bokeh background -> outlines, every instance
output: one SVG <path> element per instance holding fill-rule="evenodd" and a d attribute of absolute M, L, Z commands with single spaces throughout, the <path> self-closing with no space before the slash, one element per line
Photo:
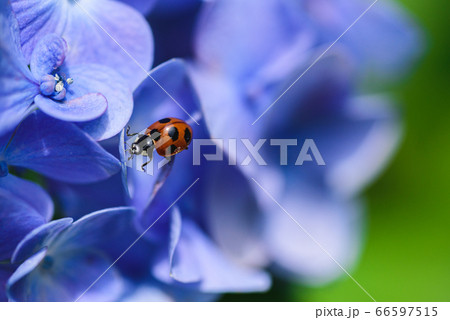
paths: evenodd
<path fill-rule="evenodd" d="M 424 30 L 424 54 L 415 69 L 406 80 L 392 88 L 392 92 L 402 106 L 404 117 L 404 136 L 398 152 L 387 169 L 365 193 L 367 204 L 367 225 L 366 242 L 357 266 L 350 272 L 377 301 L 450 301 L 450 168 L 450 107 L 449 73 L 450 59 L 449 17 L 450 2 L 443 0 L 424 1 L 414 0 L 399 0 L 416 19 Z M 266 294 L 243 295 L 229 295 L 224 297 L 224 301 L 370 301 L 369 297 L 345 274 L 327 286 L 310 288 L 276 281 L 272 290 Z"/>

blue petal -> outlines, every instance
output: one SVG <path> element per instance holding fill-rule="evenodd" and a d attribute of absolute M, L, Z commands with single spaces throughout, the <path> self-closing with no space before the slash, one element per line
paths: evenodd
<path fill-rule="evenodd" d="M 78 49 L 70 52 L 67 60 L 70 65 L 89 62 L 107 65 L 117 71 L 127 82 L 129 88 L 133 91 L 146 78 L 153 61 L 153 38 L 149 24 L 141 14 L 129 6 L 116 1 L 101 0 L 93 2 L 79 4 L 89 13 L 89 17 L 76 6 L 74 12 L 66 27 L 63 36 L 71 46 Z M 86 37 L 96 38 L 96 45 L 86 45 Z M 102 28 L 93 22 L 94 18 Z M 117 25 L 117 21 L 121 21 L 119 29 Z M 106 35 L 105 29 L 110 34 Z"/>
<path fill-rule="evenodd" d="M 346 49 L 336 44 L 333 50 L 322 57 L 314 66 L 314 71 L 306 73 L 282 98 L 252 127 L 261 128 L 271 137 L 275 137 L 282 132 L 289 134 L 299 130 L 304 123 L 312 122 L 315 118 L 327 116 L 332 117 L 339 113 L 350 95 L 355 81 L 354 76 L 355 67 L 352 62 L 351 55 Z M 314 54 L 305 60 L 301 60 L 296 66 L 294 71 L 284 77 L 278 88 L 279 90 L 272 96 L 271 100 L 264 104 L 260 104 L 255 118 L 261 114 L 276 100 L 313 61 Z M 284 123 L 283 128 L 274 127 L 269 131 L 264 129 L 274 125 L 272 123 Z M 323 52 L 323 48 L 319 48 L 313 51 L 318 54 Z M 304 122 L 300 126 L 299 122 Z"/>
<path fill-rule="evenodd" d="M 192 126 L 196 126 L 195 120 L 199 123 L 200 111 L 199 102 L 190 80 L 185 62 L 180 59 L 171 59 L 152 70 L 150 74 L 153 79 L 147 78 L 135 92 L 134 111 L 130 121 L 131 128 L 136 132 L 140 131 L 147 127 L 152 123 L 158 120 L 169 116 L 183 119 L 191 123 Z"/>
<path fill-rule="evenodd" d="M 274 138 L 298 138 L 299 147 L 289 147 L 288 156 L 290 166 L 285 168 L 286 177 L 296 177 L 301 180 L 309 179 L 313 183 L 330 186 L 337 192 L 346 196 L 354 195 L 375 178 L 391 157 L 398 144 L 401 133 L 398 114 L 393 110 L 391 101 L 384 96 L 373 96 L 351 97 L 351 89 L 354 84 L 354 69 L 347 52 L 341 47 L 335 47 L 333 53 L 327 54 L 314 66 L 315 72 L 306 74 L 302 79 L 303 83 L 295 85 L 255 126 L 263 131 L 263 136 Z M 305 138 L 313 139 L 327 166 L 319 166 L 313 161 L 300 166 L 293 166 Z M 263 155 L 279 162 L 279 152 L 271 149 Z M 284 123 L 282 127 L 272 125 L 274 123 Z"/>
<path fill-rule="evenodd" d="M 20 199 L 15 198 L 10 194 L 0 189 L 0 196 L 2 204 L 0 222 L 1 241 L 0 252 L 0 260 L 4 260 L 10 258 L 16 246 L 27 233 L 46 222 L 45 221 L 42 216 L 24 203 L 20 202 Z"/>
<path fill-rule="evenodd" d="M 51 118 L 38 111 L 28 117 L 19 128 L 12 142 L 4 153 L 4 158 L 8 164 L 25 167 L 36 171 L 58 180 L 77 183 L 84 183 L 97 181 L 105 179 L 116 173 L 120 170 L 120 164 L 118 160 L 104 150 L 86 134 L 73 124 Z"/>
<path fill-rule="evenodd" d="M 188 248 L 183 248 L 186 244 L 183 242 L 180 243 L 180 239 L 182 231 L 182 218 L 178 208 L 176 206 L 171 212 L 170 236 L 169 247 L 169 252 L 170 276 L 176 280 L 184 283 L 197 282 L 202 281 L 202 276 L 198 261 L 182 255 L 190 253 Z M 177 254 L 174 253 L 177 249 Z"/>
<path fill-rule="evenodd" d="M 17 23 L 8 1 L 2 1 L 0 5 L 0 30 L 2 30 L 0 37 L 0 136 L 12 129 L 25 115 L 28 107 L 32 104 L 34 96 L 39 93 L 39 88 L 37 84 L 32 82 L 33 77 L 20 50 L 19 33 Z"/>
<path fill-rule="evenodd" d="M 185 11 L 188 11 L 188 9 L 193 8 L 202 4 L 202 0 L 166 0 L 164 1 L 158 1 L 152 10 L 152 14 L 163 17 L 168 16 L 175 16 Z M 127 0 L 125 1 L 131 1 Z M 133 1 L 139 1 L 135 0 Z"/>
<path fill-rule="evenodd" d="M 29 60 L 32 50 L 40 39 L 48 33 L 54 33 L 64 38 L 67 42 L 69 49 L 66 59 L 66 63 L 71 66 L 87 63 L 103 64 L 114 69 L 125 78 L 130 89 L 134 90 L 147 75 L 146 72 L 150 69 L 153 58 L 153 40 L 150 28 L 144 17 L 134 9 L 127 5 L 116 1 L 99 0 L 90 2 L 82 1 L 75 3 L 69 1 L 49 0 L 44 1 L 36 0 L 27 1 L 13 0 L 12 5 L 18 19 L 21 32 L 22 45 Z M 95 44 L 89 41 L 85 39 L 95 39 Z"/>
<path fill-rule="evenodd" d="M 50 218 L 53 212 L 53 206 L 51 200 L 44 190 L 33 183 L 9 175 L 0 179 L 0 201 L 2 205 L 0 209 L 0 261 L 10 258 L 17 244 L 33 229 L 47 222 Z"/>
<path fill-rule="evenodd" d="M 363 96 L 351 99 L 345 109 L 344 117 L 338 117 L 332 122 L 325 121 L 317 123 L 317 128 L 305 129 L 320 147 L 320 151 L 326 163 L 325 178 L 325 183 L 341 195 L 350 196 L 354 195 L 373 181 L 385 167 L 395 152 L 401 139 L 402 131 L 399 114 L 392 107 L 393 103 L 384 96 Z M 337 144 L 341 148 L 334 148 Z"/>
<path fill-rule="evenodd" d="M 57 197 L 65 216 L 77 219 L 92 212 L 100 210 L 104 208 L 116 207 L 125 205 L 125 197 L 119 174 L 112 177 L 102 181 L 90 184 L 74 185 L 56 181 L 51 181 L 49 187 L 49 192 Z"/>
<path fill-rule="evenodd" d="M 70 6 L 70 3 L 66 1 L 62 1 L 46 0 L 42 1 L 34 0 L 30 1 L 24 0 L 10 0 L 14 12 L 17 18 L 20 30 L 20 39 L 24 55 L 28 65 L 31 60 L 31 56 L 34 49 L 42 38 L 51 33 L 61 35 L 65 25 L 65 21 L 67 18 L 67 11 Z"/>
<path fill-rule="evenodd" d="M 43 217 L 47 221 L 51 220 L 53 213 L 54 206 L 52 200 L 45 190 L 39 186 L 29 181 L 16 177 L 13 175 L 9 175 L 0 179 L 0 188 L 12 193 L 15 197 L 19 198 L 24 202 L 25 202 Z"/>
<path fill-rule="evenodd" d="M 131 6 L 140 12 L 145 15 L 148 14 L 153 7 L 157 1 L 158 0 L 120 0 L 123 2 Z"/>
<path fill-rule="evenodd" d="M 125 296 L 121 298 L 121 301 L 126 302 L 163 302 L 172 301 L 171 297 L 165 292 L 156 284 L 150 284 L 131 284 L 129 291 Z"/>
<path fill-rule="evenodd" d="M 26 236 L 17 246 L 11 259 L 12 263 L 19 263 L 24 260 L 28 258 L 37 252 L 41 249 L 48 246 L 54 239 L 58 235 L 72 224 L 73 220 L 70 218 L 64 218 L 50 222 L 35 229 L 28 234 Z"/>
<path fill-rule="evenodd" d="M 107 104 L 107 111 L 99 118 L 91 121 L 78 124 L 81 128 L 92 136 L 95 140 L 102 140 L 107 139 L 119 133 L 125 126 L 129 120 L 133 111 L 133 100 L 132 93 L 122 77 L 113 69 L 100 65 L 91 65 L 81 65 L 64 68 L 65 72 L 71 76 L 75 81 L 68 87 L 66 98 L 68 100 L 80 97 L 88 93 L 100 93 L 106 98 Z"/>
<path fill-rule="evenodd" d="M 296 221 L 295 222 L 276 204 L 272 200 L 267 198 L 266 207 L 266 221 L 265 242 L 279 275 L 292 280 L 296 279 L 306 283 L 317 285 L 331 280 L 342 274 L 342 270 L 333 259 L 337 261 L 348 270 L 355 262 L 360 249 L 363 220 L 360 207 L 355 203 L 339 200 L 325 193 L 302 186 L 297 181 L 293 181 L 279 194 L 272 194 L 276 199 Z M 334 258 L 330 258 L 296 223 L 297 222 Z"/>
<path fill-rule="evenodd" d="M 6 285 L 9 278 L 13 273 L 15 269 L 13 265 L 6 263 L 2 264 L 0 264 L 0 302 L 4 302 L 8 301 L 7 295 L 6 292 Z"/>
<path fill-rule="evenodd" d="M 297 138 L 299 145 L 288 149 L 289 166 L 284 167 L 286 179 L 294 177 L 300 180 L 308 179 L 312 183 L 326 185 L 342 195 L 352 196 L 376 177 L 392 155 L 398 143 L 401 131 L 396 113 L 392 110 L 390 100 L 380 96 L 370 96 L 355 98 L 350 96 L 354 81 L 353 76 L 354 70 L 347 53 L 341 48 L 335 47 L 333 53 L 327 54 L 314 66 L 315 72 L 308 73 L 302 79 L 302 83 L 294 86 L 255 126 L 263 131 L 262 136 L 269 136 L 273 138 Z M 302 144 L 305 138 L 313 139 L 327 166 L 319 166 L 314 162 L 305 163 L 301 166 L 293 166 Z M 279 151 L 269 147 L 262 152 L 266 160 L 279 163 Z M 282 127 L 273 125 L 273 123 L 283 123 Z"/>
<path fill-rule="evenodd" d="M 22 264 L 8 281 L 8 294 L 10 298 L 15 301 L 74 301 L 97 279 L 99 275 L 109 267 L 111 263 L 97 252 L 88 250 L 82 251 L 70 251 L 63 253 L 50 252 L 43 249 L 38 253 L 29 259 Z M 115 269 L 111 268 L 79 301 L 109 301 L 117 299 L 122 294 L 123 286 L 123 280 Z"/>
<path fill-rule="evenodd" d="M 305 20 L 302 15 L 302 8 L 293 1 L 268 0 L 264 1 L 253 0 L 249 1 L 231 0 L 227 1 L 217 1 L 204 8 L 199 20 L 196 36 L 196 57 L 210 68 L 221 74 L 230 75 L 239 79 L 246 78 L 267 63 L 272 63 L 273 59 L 285 51 L 288 47 L 297 42 L 305 35 Z"/>
<path fill-rule="evenodd" d="M 124 139 L 125 133 L 125 129 L 123 129 L 120 135 L 119 140 L 119 154 L 121 166 L 121 176 L 122 184 L 125 190 L 126 197 L 130 197 L 130 194 L 128 186 L 128 181 L 127 176 L 128 178 L 127 171 L 126 162 L 128 157 L 126 153 L 127 148 L 125 142 L 125 137 Z"/>
<path fill-rule="evenodd" d="M 101 275 L 108 269 L 101 279 L 81 297 L 80 301 L 106 301 L 115 300 L 122 296 L 125 290 L 123 278 L 119 273 L 116 266 L 110 269 L 112 262 L 130 245 L 129 236 L 135 236 L 132 222 L 135 212 L 130 208 L 122 207 L 103 210 L 88 215 L 68 226 L 72 222 L 68 219 L 62 220 L 58 223 L 54 222 L 33 233 L 18 250 L 16 256 L 36 251 L 41 245 L 49 249 L 43 256 L 39 253 L 25 261 L 11 278 L 9 282 L 9 296 L 16 301 L 74 301 Z"/>
<path fill-rule="evenodd" d="M 388 1 L 374 5 L 357 24 L 355 29 L 348 32 L 348 36 L 342 38 L 342 43 L 355 53 L 364 68 L 362 72 L 370 71 L 387 79 L 391 79 L 397 77 L 405 72 L 422 52 L 422 37 L 417 26 L 401 7 L 393 1 Z M 324 36 L 324 40 L 330 42 L 335 40 L 347 27 L 351 25 L 358 16 L 370 6 L 373 1 L 355 1 L 339 0 L 337 1 L 310 1 L 310 6 L 312 10 L 311 16 Z"/>
<path fill-rule="evenodd" d="M 245 103 L 244 98 L 240 94 L 238 86 L 232 81 L 212 71 L 199 67 L 191 66 L 190 71 L 191 77 L 200 99 L 204 119 L 211 136 L 226 140 L 233 139 L 246 138 L 256 142 L 261 136 L 260 127 L 253 127 L 249 130 L 252 123 L 257 117 Z M 243 150 L 238 150 L 233 156 L 237 156 L 238 162 L 242 162 L 241 156 L 245 157 L 248 153 Z M 228 143 L 224 143 L 224 150 L 230 153 Z M 243 144 L 237 144 L 239 148 Z"/>
<path fill-rule="evenodd" d="M 169 257 L 160 261 L 153 269 L 154 274 L 158 279 L 167 283 L 186 283 L 202 292 L 212 293 L 227 292 L 240 292 L 263 291 L 269 289 L 271 282 L 270 277 L 264 272 L 246 268 L 230 261 L 200 229 L 191 221 L 187 219 L 183 219 L 183 226 L 181 224 L 179 212 L 173 211 L 171 230 L 170 235 L 171 239 Z"/>
<path fill-rule="evenodd" d="M 102 115 L 106 111 L 108 103 L 103 95 L 99 93 L 89 93 L 91 94 L 86 94 L 78 98 L 74 98 L 70 100 L 65 100 L 61 102 L 56 101 L 38 94 L 34 100 L 35 104 L 45 113 L 55 118 L 66 121 L 86 121 L 95 119 Z"/>
<path fill-rule="evenodd" d="M 36 253 L 17 268 L 16 270 L 8 280 L 7 285 L 7 291 L 10 301 L 25 301 L 29 295 L 30 287 L 35 284 L 27 281 L 27 276 L 29 276 L 41 262 L 44 258 L 47 252 L 47 248 L 43 248 Z"/>
<path fill-rule="evenodd" d="M 59 237 L 52 243 L 52 249 L 56 251 L 59 250 L 64 251 L 73 250 L 77 250 L 81 248 L 101 249 L 107 252 L 113 250 L 123 250 L 131 243 L 121 243 L 121 240 L 123 239 L 118 239 L 118 235 L 122 234 L 130 233 L 133 229 L 131 222 L 135 214 L 134 209 L 129 207 L 117 207 L 119 208 L 104 209 L 85 216 L 75 222 Z M 120 243 L 116 248 L 110 248 L 115 243 Z"/>
<path fill-rule="evenodd" d="M 198 100 L 189 78 L 185 63 L 179 59 L 173 59 L 152 70 L 151 75 L 181 106 L 177 105 L 152 79 L 145 80 L 135 93 L 135 108 L 130 122 L 131 132 L 138 132 L 146 128 L 155 121 L 167 117 L 177 117 L 186 121 L 191 124 L 194 138 L 205 138 L 209 136 L 201 111 Z M 127 186 L 132 199 L 131 204 L 136 207 L 138 211 L 144 210 L 153 199 L 156 184 L 160 189 L 165 183 L 172 187 L 162 196 L 157 197 L 162 199 L 161 208 L 153 203 L 150 207 L 156 211 L 165 210 L 175 198 L 198 177 L 199 167 L 192 167 L 192 147 L 176 156 L 176 160 L 158 170 L 156 164 L 159 160 L 159 156 L 155 156 L 155 160 L 149 165 L 154 165 L 154 175 L 148 175 L 133 169 L 128 169 Z M 122 162 L 126 162 L 128 156 L 123 148 L 121 148 Z M 171 183 L 164 182 L 167 177 Z M 198 125 L 190 117 L 191 116 L 197 121 Z"/>
<path fill-rule="evenodd" d="M 34 49 L 31 57 L 30 66 L 31 71 L 36 80 L 39 81 L 44 75 L 51 74 L 54 70 L 62 65 L 64 61 L 67 49 L 67 45 L 64 39 L 55 34 L 48 34 L 39 41 Z"/>
<path fill-rule="evenodd" d="M 209 162 L 205 169 L 204 174 L 208 177 L 205 183 L 205 191 L 202 195 L 205 208 L 205 221 L 211 236 L 222 250 L 236 261 L 249 265 L 258 266 L 263 266 L 268 262 L 268 258 L 265 252 L 266 251 L 260 238 L 263 228 L 261 216 L 263 211 L 258 205 L 257 200 L 253 192 L 253 187 L 247 178 L 242 174 L 237 166 L 230 166 L 226 163 L 221 163 Z"/>

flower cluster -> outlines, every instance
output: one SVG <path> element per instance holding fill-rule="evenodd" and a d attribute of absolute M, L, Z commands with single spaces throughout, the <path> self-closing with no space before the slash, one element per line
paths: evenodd
<path fill-rule="evenodd" d="M 219 0 L 204 2 L 197 0 L 94 0 L 1 0 L 0 6 L 0 301 L 201 301 L 217 299 L 223 293 L 267 291 L 273 275 L 310 284 L 324 283 L 342 274 L 334 259 L 346 267 L 355 264 L 361 245 L 365 214 L 358 194 L 378 175 L 395 150 L 401 135 L 400 119 L 389 96 L 379 93 L 382 85 L 406 72 L 419 53 L 418 32 L 406 14 L 394 4 L 375 6 L 346 35 L 339 37 L 371 3 L 361 0 Z M 194 139 L 247 139 L 254 151 L 249 158 L 248 144 L 214 146 L 229 157 L 193 164 L 194 147 L 168 158 L 168 163 L 151 175 L 126 166 L 130 154 L 124 137 L 126 126 L 139 132 L 157 120 L 169 117 L 180 118 L 192 126 Z M 299 151 L 291 147 L 295 139 L 312 139 L 326 165 L 307 160 L 302 166 L 294 165 Z M 258 144 L 257 139 L 268 139 L 280 149 Z M 305 159 L 314 160 L 310 154 L 304 154 Z"/>

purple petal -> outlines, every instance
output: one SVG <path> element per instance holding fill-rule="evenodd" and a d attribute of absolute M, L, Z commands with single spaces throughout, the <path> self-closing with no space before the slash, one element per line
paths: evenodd
<path fill-rule="evenodd" d="M 50 74 L 57 68 L 61 66 L 64 61 L 67 49 L 67 45 L 64 39 L 55 34 L 48 34 L 41 39 L 37 44 L 33 51 L 31 56 L 30 67 L 32 73 L 36 80 L 40 80 L 44 76 Z"/>
<path fill-rule="evenodd" d="M 135 213 L 134 209 L 129 207 L 119 207 L 117 208 L 105 209 L 87 215 L 76 221 L 59 237 L 52 244 L 53 250 L 77 250 L 81 248 L 109 248 L 113 243 L 112 241 L 119 243 L 121 239 L 117 239 L 119 234 L 124 234 L 128 231 L 133 230 L 130 226 Z M 126 248 L 130 243 L 122 243 L 121 246 Z"/>
<path fill-rule="evenodd" d="M 7 175 L 9 176 L 0 179 L 0 188 L 8 191 L 15 195 L 18 198 L 25 202 L 43 217 L 47 222 L 51 219 L 53 215 L 53 210 L 54 208 L 53 203 L 49 195 L 39 186 L 29 181 L 16 177 L 13 175 Z"/>
<path fill-rule="evenodd" d="M 19 268 L 29 265 L 24 272 L 19 272 L 11 277 L 9 284 L 9 294 L 15 301 L 74 301 L 106 270 L 110 268 L 113 260 L 129 246 L 130 242 L 128 238 L 135 236 L 132 223 L 134 215 L 133 209 L 122 207 L 99 211 L 88 215 L 68 226 L 71 222 L 70 219 L 59 220 L 59 223 L 54 222 L 33 233 L 18 250 L 17 256 L 23 253 L 35 251 L 39 246 L 46 246 L 48 250 L 44 257 L 40 255 L 39 264 L 33 263 L 34 256 L 25 261 Z M 79 301 L 107 301 L 116 300 L 123 295 L 125 288 L 123 279 L 115 267 L 110 269 Z"/>
<path fill-rule="evenodd" d="M 8 164 L 25 167 L 31 169 L 58 180 L 76 183 L 84 183 L 97 181 L 105 179 L 121 170 L 119 161 L 100 147 L 96 142 L 80 129 L 76 125 L 51 118 L 38 111 L 28 117 L 19 128 L 12 142 L 3 155 Z"/>
<path fill-rule="evenodd" d="M 191 118 L 191 116 L 198 122 L 197 116 L 201 110 L 199 104 L 195 91 L 192 86 L 186 65 L 184 61 L 180 59 L 172 59 L 155 68 L 150 72 L 151 78 L 147 78 L 135 92 L 134 111 L 130 123 L 131 128 L 137 132 L 147 127 L 153 122 L 166 117 L 175 117 L 186 120 L 196 127 L 196 125 Z M 159 86 L 160 84 L 164 90 Z"/>
<path fill-rule="evenodd" d="M 69 49 L 66 59 L 66 63 L 71 66 L 87 63 L 103 64 L 114 69 L 125 78 L 130 89 L 134 90 L 147 75 L 146 72 L 151 68 L 153 53 L 153 39 L 149 25 L 142 15 L 128 5 L 115 1 L 98 0 L 89 2 L 85 1 L 71 2 L 55 0 L 40 1 L 36 0 L 27 1 L 13 0 L 12 4 L 20 25 L 22 42 L 27 59 L 30 59 L 32 50 L 40 39 L 49 33 L 54 33 L 64 38 L 67 42 Z M 85 39 L 96 39 L 94 43 Z"/>
<path fill-rule="evenodd" d="M 10 130 L 18 124 L 27 111 L 32 102 L 34 97 L 39 91 L 38 85 L 32 81 L 33 77 L 20 50 L 19 33 L 17 23 L 8 1 L 2 1 L 0 5 L 0 30 L 2 30 L 0 37 L 0 135 L 2 135 Z"/>
<path fill-rule="evenodd" d="M 170 234 L 171 239 L 169 257 L 156 264 L 153 271 L 155 276 L 160 280 L 169 283 L 177 283 L 175 281 L 192 285 L 200 291 L 209 293 L 224 292 L 240 292 L 263 291 L 268 289 L 271 282 L 269 277 L 266 273 L 237 265 L 228 259 L 215 245 L 191 220 L 184 219 L 181 226 L 181 216 L 176 210 L 172 212 L 172 218 Z"/>
<path fill-rule="evenodd" d="M 61 35 L 65 25 L 65 21 L 67 18 L 67 11 L 71 6 L 70 2 L 62 1 L 46 0 L 42 1 L 34 0 L 30 1 L 26 0 L 10 0 L 14 12 L 17 18 L 20 30 L 20 38 L 22 47 L 27 63 L 31 61 L 32 52 L 42 38 L 51 33 Z"/>
<path fill-rule="evenodd" d="M 49 220 L 53 212 L 53 205 L 50 198 L 43 189 L 33 183 L 18 178 L 11 175 L 0 179 L 0 214 L 0 260 L 4 260 L 10 258 L 17 244 L 32 230 Z"/>
<path fill-rule="evenodd" d="M 94 63 L 107 65 L 117 71 L 127 82 L 129 88 L 133 91 L 147 76 L 146 72 L 150 69 L 153 59 L 153 38 L 149 24 L 141 14 L 129 6 L 116 1 L 99 0 L 94 2 L 79 2 L 80 7 L 74 7 L 68 13 L 72 16 L 65 28 L 63 36 L 71 47 L 76 49 L 69 52 L 67 60 L 69 65 L 77 65 L 81 63 Z M 86 37 L 96 39 L 95 46 L 86 42 Z M 98 26 L 93 20 L 99 24 Z"/>
<path fill-rule="evenodd" d="M 358 59 L 365 67 L 365 71 L 369 70 L 388 79 L 397 77 L 408 69 L 413 61 L 422 53 L 422 36 L 414 22 L 399 5 L 394 2 L 386 2 L 373 6 L 358 23 L 357 30 L 350 30 L 347 36 L 342 38 L 342 43 L 350 48 L 356 55 Z M 325 40 L 330 42 L 335 40 L 358 16 L 370 6 L 373 1 L 349 1 L 345 0 L 331 1 L 314 1 L 310 1 L 311 16 L 316 22 L 325 36 Z"/>
<path fill-rule="evenodd" d="M 9 278 L 13 273 L 15 269 L 14 265 L 9 264 L 5 263 L 4 264 L 0 264 L 0 302 L 7 302 L 8 300 L 6 293 L 6 285 Z"/>
<path fill-rule="evenodd" d="M 80 97 L 89 93 L 100 93 L 107 99 L 107 110 L 100 118 L 90 121 L 77 124 L 92 137 L 97 140 L 103 140 L 111 137 L 119 133 L 129 120 L 133 110 L 133 99 L 132 94 L 128 86 L 124 83 L 124 79 L 113 69 L 100 65 L 77 65 L 64 70 L 75 81 L 68 86 L 66 98 L 68 100 Z"/>
<path fill-rule="evenodd" d="M 206 214 L 206 222 L 212 237 L 225 253 L 231 256 L 237 261 L 250 265 L 254 265 L 259 266 L 264 265 L 268 262 L 264 247 L 260 240 L 262 229 L 262 221 L 261 217 L 262 211 L 259 207 L 253 193 L 252 185 L 236 166 L 229 166 L 225 163 L 214 163 L 210 162 L 204 170 L 208 178 L 203 196 Z"/>
<path fill-rule="evenodd" d="M 231 0 L 227 1 L 217 1 L 205 7 L 199 21 L 196 37 L 196 55 L 199 60 L 220 73 L 234 76 L 239 78 L 248 76 L 275 58 L 287 48 L 304 36 L 305 27 L 301 9 L 299 5 L 291 1 L 268 0 L 263 2 L 256 0 L 246 1 Z"/>
<path fill-rule="evenodd" d="M 153 285 L 149 284 L 141 284 L 137 285 L 131 284 L 130 288 L 129 293 L 122 297 L 121 301 L 126 302 L 163 302 L 172 301 L 171 297 L 165 292 L 160 288 L 159 288 L 157 284 Z"/>
<path fill-rule="evenodd" d="M 153 7 L 157 1 L 158 0 L 121 0 L 121 2 L 123 2 L 129 5 L 134 8 L 140 12 L 145 15 L 148 14 Z"/>
<path fill-rule="evenodd" d="M 186 244 L 184 241 L 180 242 L 182 230 L 182 221 L 181 214 L 178 208 L 176 206 L 171 212 L 170 236 L 169 251 L 170 277 L 178 281 L 185 283 L 198 282 L 202 280 L 201 270 L 199 264 L 195 259 L 191 259 L 187 256 L 183 256 L 189 253 L 189 248 L 185 248 Z M 178 254 L 175 254 L 176 250 Z"/>
<path fill-rule="evenodd" d="M 332 117 L 339 113 L 345 104 L 350 94 L 355 81 L 354 74 L 355 69 L 348 51 L 341 47 L 335 46 L 333 50 L 322 57 L 314 66 L 314 72 L 307 72 L 284 96 L 253 126 L 261 129 L 268 128 L 274 123 L 286 123 L 282 128 L 273 128 L 270 133 L 270 136 L 276 136 L 282 132 L 292 133 L 299 130 L 304 123 L 313 122 L 318 118 L 327 116 Z M 314 54 L 306 60 L 302 60 L 288 76 L 284 77 L 283 81 L 278 88 L 279 90 L 273 95 L 272 100 L 260 105 L 258 112 L 255 116 L 255 118 L 268 108 L 270 104 L 284 92 L 313 61 Z M 323 52 L 322 48 L 313 51 L 318 54 Z"/>
<path fill-rule="evenodd" d="M 362 217 L 358 206 L 354 204 L 335 199 L 331 196 L 302 187 L 298 183 L 292 182 L 280 195 L 274 196 L 278 201 L 292 217 L 294 221 L 276 204 L 271 199 L 267 198 L 266 205 L 266 230 L 265 235 L 266 245 L 281 276 L 292 279 L 296 279 L 311 284 L 320 284 L 335 278 L 343 272 L 333 259 L 337 261 L 347 269 L 353 265 L 360 250 Z M 317 242 L 316 244 L 296 222 L 300 224 Z M 318 242 L 334 259 L 329 257 L 317 244 Z"/>
<path fill-rule="evenodd" d="M 191 66 L 190 73 L 201 102 L 202 112 L 203 117 L 211 136 L 226 140 L 233 139 L 246 138 L 256 142 L 261 136 L 258 126 L 249 131 L 249 127 L 256 118 L 246 105 L 243 98 L 239 93 L 239 88 L 229 79 L 222 77 L 221 75 L 199 67 Z M 241 156 L 245 157 L 248 153 L 244 150 L 240 150 L 232 156 L 237 156 L 238 162 L 242 162 Z M 228 143 L 224 143 L 224 150 L 230 153 Z M 238 148 L 243 147 L 242 143 L 237 145 Z"/>
<path fill-rule="evenodd" d="M 7 284 L 7 288 L 8 296 L 11 301 L 24 301 L 26 293 L 25 288 L 28 286 L 33 285 L 33 283 L 27 283 L 26 277 L 30 275 L 41 262 L 44 258 L 47 252 L 47 248 L 43 248 L 38 252 L 36 253 L 17 268 L 16 270 L 8 280 Z M 20 287 L 22 288 L 18 288 L 18 283 Z M 21 281 L 23 285 L 20 285 Z"/>
<path fill-rule="evenodd" d="M 53 252 L 51 253 L 43 249 L 39 253 L 24 262 L 11 277 L 8 282 L 8 294 L 10 298 L 15 301 L 74 301 L 110 266 L 111 262 L 107 260 L 101 255 L 95 252 L 87 250 L 83 251 Z M 84 295 L 80 301 L 108 301 L 115 300 L 122 294 L 123 286 L 123 281 L 115 268 L 112 268 Z"/>
<path fill-rule="evenodd" d="M 49 98 L 39 95 L 35 97 L 34 101 L 39 108 L 45 113 L 55 118 L 66 121 L 86 121 L 95 119 L 102 115 L 107 110 L 107 102 L 105 97 L 99 93 L 90 93 L 83 96 L 62 102 L 58 102 Z"/>
<path fill-rule="evenodd" d="M 17 246 L 11 259 L 12 263 L 19 263 L 23 261 L 31 256 L 37 252 L 42 248 L 47 247 L 54 239 L 58 235 L 72 224 L 73 220 L 70 218 L 64 218 L 58 220 L 52 221 L 35 229 L 28 234 L 22 240 Z"/>
<path fill-rule="evenodd" d="M 75 185 L 56 181 L 49 182 L 49 191 L 51 194 L 56 196 L 65 216 L 77 219 L 92 212 L 100 210 L 104 208 L 116 207 L 125 205 L 125 197 L 120 177 L 119 175 L 115 175 L 112 177 L 102 181 L 90 184 Z"/>
<path fill-rule="evenodd" d="M 197 7 L 202 4 L 202 0 L 166 0 L 164 1 L 159 1 L 158 0 L 151 13 L 156 15 L 165 17 L 166 16 L 174 16 L 188 10 L 188 9 Z M 131 1 L 127 0 L 125 1 Z M 135 0 L 133 1 L 139 1 Z"/>
<path fill-rule="evenodd" d="M 348 196 L 354 195 L 375 179 L 391 159 L 397 148 L 402 136 L 402 130 L 398 114 L 392 106 L 392 102 L 384 96 L 362 96 L 350 100 L 345 110 L 345 117 L 328 126 L 323 133 L 317 136 L 322 148 L 322 156 L 328 160 L 326 181 L 328 185 L 341 194 Z M 329 146 L 338 144 L 342 147 L 338 150 Z"/>

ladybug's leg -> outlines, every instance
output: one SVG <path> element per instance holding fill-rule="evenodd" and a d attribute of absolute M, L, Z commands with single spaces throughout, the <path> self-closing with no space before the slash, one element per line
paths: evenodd
<path fill-rule="evenodd" d="M 133 133 L 131 134 L 129 133 L 130 129 L 130 126 L 127 126 L 127 128 L 126 133 L 128 137 L 137 135 L 137 133 Z"/>
<path fill-rule="evenodd" d="M 145 168 L 148 164 L 152 162 L 153 154 L 151 151 L 150 153 L 148 153 L 149 160 L 143 164 L 142 165 L 141 167 L 142 171 L 146 172 L 145 171 Z"/>

